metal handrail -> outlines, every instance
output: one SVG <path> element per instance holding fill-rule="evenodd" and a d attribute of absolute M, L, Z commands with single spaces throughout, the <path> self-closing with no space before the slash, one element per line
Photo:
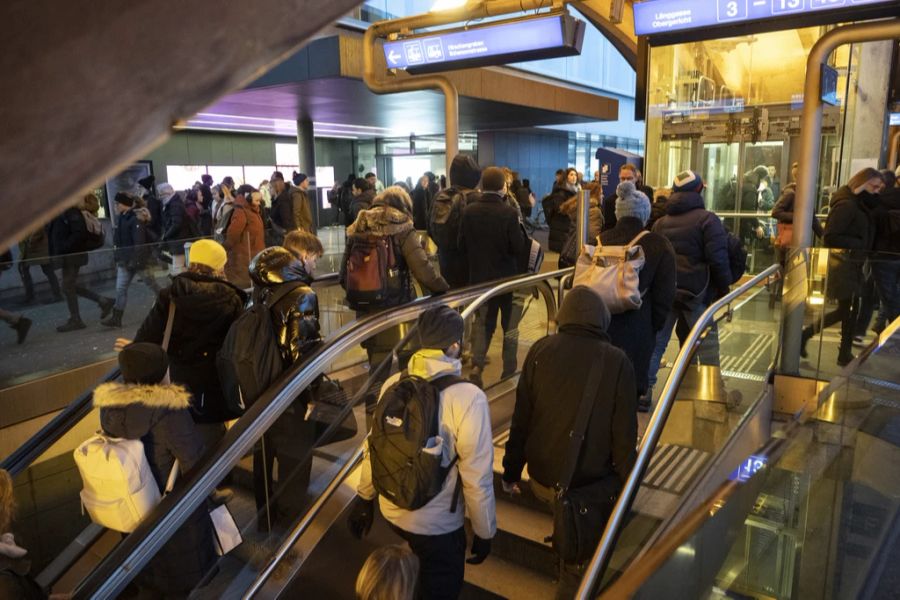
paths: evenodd
<path fill-rule="evenodd" d="M 365 440 L 354 451 L 351 456 L 310 508 L 301 520 L 290 532 L 268 562 L 266 566 L 251 586 L 245 592 L 241 599 L 246 600 L 253 597 L 262 587 L 277 567 L 278 563 L 282 560 L 305 532 L 327 502 L 350 473 L 352 473 L 363 457 L 365 449 Z M 470 317 L 491 298 L 527 286 L 531 283 L 540 283 L 556 277 L 569 269 L 549 273 L 533 275 L 526 278 L 510 280 L 499 284 L 481 294 L 462 311 L 461 315 L 464 320 Z M 550 306 L 547 296 L 544 301 Z"/>
<path fill-rule="evenodd" d="M 716 313 L 781 269 L 780 264 L 771 266 L 709 306 L 692 329 L 680 350 L 640 444 L 635 463 L 624 484 L 593 556 L 586 569 L 576 596 L 577 600 L 587 600 L 599 576 L 605 569 L 611 556 L 613 548 L 638 489 L 652 453 L 658 442 L 679 388 L 695 349 L 700 342 L 707 326 L 714 318 Z"/>
<path fill-rule="evenodd" d="M 183 486 L 175 488 L 127 538 L 120 543 L 74 591 L 73 598 L 115 598 L 136 574 L 140 572 L 171 536 L 206 498 L 227 473 L 249 451 L 264 432 L 268 430 L 301 392 L 308 387 L 319 374 L 342 353 L 379 332 L 414 319 L 422 311 L 440 304 L 457 306 L 476 299 L 484 292 L 504 283 L 492 282 L 467 288 L 440 297 L 419 299 L 409 304 L 371 315 L 349 324 L 336 333 L 331 343 L 323 345 L 306 358 L 294 365 L 273 384 L 228 431 L 207 461 L 204 469 L 196 469 L 185 477 Z M 559 276 L 565 271 L 555 271 L 515 279 L 520 284 L 536 283 Z"/>

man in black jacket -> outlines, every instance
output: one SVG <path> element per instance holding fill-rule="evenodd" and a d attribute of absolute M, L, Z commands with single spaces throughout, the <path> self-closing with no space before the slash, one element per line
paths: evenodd
<path fill-rule="evenodd" d="M 559 333 L 544 337 L 532 346 L 527 356 L 517 387 L 516 402 L 503 462 L 503 489 L 510 493 L 518 493 L 522 471 L 527 462 L 531 489 L 538 498 L 551 505 L 555 500 L 555 486 L 560 482 L 580 401 L 584 395 L 588 371 L 596 369 L 602 370 L 592 409 L 571 483 L 571 488 L 598 482 L 608 483 L 610 492 L 617 494 L 633 466 L 637 434 L 635 375 L 632 366 L 624 352 L 612 345 L 606 332 L 611 316 L 601 297 L 587 286 L 576 286 L 565 297 L 557 317 Z M 580 566 L 566 564 L 561 572 L 557 598 L 571 598 L 581 578 Z"/>
<path fill-rule="evenodd" d="M 170 272 L 173 276 L 183 272 L 185 265 L 185 259 L 184 242 L 192 237 L 190 218 L 186 213 L 184 203 L 180 194 L 176 193 L 172 185 L 168 183 L 162 183 L 156 186 L 163 206 L 162 211 L 162 232 L 161 241 L 168 242 L 167 249 L 171 256 Z"/>
<path fill-rule="evenodd" d="M 470 285 L 514 276 L 519 273 L 519 259 L 525 246 L 526 239 L 519 220 L 519 211 L 506 202 L 507 188 L 504 171 L 497 167 L 487 167 L 482 174 L 482 193 L 471 197 L 463 213 L 459 236 L 459 251 L 467 257 Z M 514 307 L 513 294 L 509 293 L 493 298 L 478 311 L 478 319 L 473 329 L 473 367 L 469 378 L 480 387 L 487 350 L 500 313 L 503 332 L 503 378 L 516 372 L 518 335 L 517 325 L 521 315 L 521 307 Z"/>

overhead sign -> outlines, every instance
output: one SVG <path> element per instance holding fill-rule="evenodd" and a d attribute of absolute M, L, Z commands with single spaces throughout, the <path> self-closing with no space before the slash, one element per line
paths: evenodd
<path fill-rule="evenodd" d="M 827 65 L 822 65 L 820 86 L 821 98 L 823 102 L 833 106 L 837 106 L 841 103 L 837 95 L 838 74 L 837 70 Z"/>
<path fill-rule="evenodd" d="M 764 456 L 751 455 L 729 475 L 729 479 L 733 481 L 745 482 L 760 470 L 764 469 L 767 463 L 767 458 Z"/>
<path fill-rule="evenodd" d="M 489 24 L 464 30 L 455 30 L 419 37 L 411 37 L 385 43 L 383 48 L 387 67 L 393 69 L 404 69 L 413 74 L 488 65 L 573 55 L 580 54 L 584 32 L 584 22 L 567 15 L 554 15 L 547 17 L 542 17 Z"/>
<path fill-rule="evenodd" d="M 896 0 L 651 0 L 634 4 L 633 10 L 636 35 L 653 35 L 714 26 L 726 26 L 751 21 L 760 21 L 818 13 L 837 9 L 858 7 L 896 4 Z"/>

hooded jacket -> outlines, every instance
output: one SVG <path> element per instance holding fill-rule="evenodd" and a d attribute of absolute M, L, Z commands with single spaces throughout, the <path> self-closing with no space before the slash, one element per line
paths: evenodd
<path fill-rule="evenodd" d="M 225 410 L 224 398 L 216 366 L 216 356 L 232 323 L 242 313 L 246 300 L 244 292 L 235 286 L 221 279 L 188 271 L 177 275 L 168 288 L 163 289 L 136 334 L 134 341 L 161 344 L 165 330 L 170 302 L 174 302 L 176 308 L 168 354 L 172 381 L 184 384 L 193 396 L 193 415 L 196 422 L 221 422 L 234 417 Z"/>
<path fill-rule="evenodd" d="M 517 208 L 510 206 L 504 197 L 497 193 L 485 192 L 471 196 L 463 212 L 459 235 L 459 250 L 468 258 L 468 284 L 475 284 L 515 276 L 520 272 L 519 260 L 526 243 L 525 233 L 520 225 L 520 215 Z"/>
<path fill-rule="evenodd" d="M 129 439 L 141 439 L 149 465 L 159 487 L 162 492 L 175 459 L 179 461 L 179 474 L 175 484 L 195 467 L 206 450 L 198 437 L 190 414 L 191 394 L 183 386 L 170 384 L 146 385 L 109 382 L 96 387 L 93 396 L 93 406 L 99 409 L 101 429 L 109 436 Z M 146 571 L 144 583 L 164 593 L 173 594 L 191 590 L 213 566 L 215 559 L 211 525 L 205 506 L 201 505 L 157 554 Z"/>
<path fill-rule="evenodd" d="M 224 239 L 222 244 L 226 251 L 228 258 L 225 268 L 226 279 L 237 286 L 243 289 L 250 287 L 251 283 L 249 268 L 251 258 L 260 253 L 265 247 L 265 233 L 259 206 L 249 203 L 241 196 L 237 196 L 233 201 L 232 213 L 224 234 Z"/>
<path fill-rule="evenodd" d="M 443 446 L 442 465 L 447 467 L 458 455 L 458 461 L 448 473 L 441 491 L 425 506 L 412 511 L 399 508 L 384 497 L 378 497 L 382 514 L 393 525 L 405 531 L 422 535 L 439 535 L 455 531 L 464 525 L 465 515 L 469 517 L 475 534 L 484 539 L 493 538 L 496 532 L 495 501 L 493 483 L 493 454 L 491 417 L 486 395 L 479 387 L 466 381 L 448 386 L 440 394 L 439 424 Z M 408 366 L 408 374 L 430 380 L 446 375 L 461 375 L 461 362 L 457 359 L 448 358 L 441 350 L 422 349 L 411 356 Z M 372 483 L 372 470 L 368 456 L 362 463 L 358 494 L 365 499 L 374 499 L 377 493 Z M 460 476 L 465 512 L 460 504 L 455 512 L 450 512 L 457 481 L 457 472 Z M 401 377 L 399 372 L 388 379 L 382 387 L 382 394 Z"/>
<path fill-rule="evenodd" d="M 530 477 L 546 487 L 555 487 L 561 477 L 579 404 L 585 392 L 586 372 L 600 368 L 601 374 L 583 444 L 571 483 L 573 487 L 598 481 L 611 476 L 619 478 L 619 486 L 625 480 L 634 462 L 637 431 L 635 374 L 631 364 L 624 352 L 611 344 L 606 331 L 610 318 L 608 309 L 596 293 L 579 285 L 566 296 L 558 315 L 559 331 L 537 341 L 528 352 L 517 387 L 515 407 L 503 462 L 503 479 L 508 482 L 518 482 L 527 462 Z"/>
<path fill-rule="evenodd" d="M 667 237 L 676 253 L 677 289 L 691 296 L 698 297 L 701 302 L 707 303 L 711 297 L 718 297 L 727 292 L 732 280 L 727 243 L 727 232 L 716 214 L 705 209 L 703 198 L 699 192 L 675 192 L 670 197 L 666 206 L 666 215 L 655 223 L 653 231 Z"/>
<path fill-rule="evenodd" d="M 837 300 L 847 299 L 859 293 L 863 280 L 863 264 L 873 247 L 875 231 L 871 216 L 871 210 L 862 197 L 855 194 L 845 185 L 838 189 L 831 198 L 830 208 L 824 231 L 823 239 L 825 246 L 838 251 L 829 253 L 828 268 L 827 294 L 829 298 Z"/>
<path fill-rule="evenodd" d="M 118 265 L 133 270 L 138 270 L 145 265 L 150 249 L 145 245 L 149 242 L 147 234 L 151 219 L 150 211 L 141 207 L 134 207 L 119 215 L 118 226 L 114 232 L 113 239 L 115 247 L 115 260 Z"/>
<path fill-rule="evenodd" d="M 268 299 L 283 285 L 294 286 L 292 290 L 274 304 L 269 306 L 280 350 L 286 366 L 292 364 L 316 347 L 321 341 L 317 296 L 310 286 L 313 279 L 306 271 L 301 261 L 297 260 L 289 251 L 281 247 L 271 247 L 265 249 L 252 260 L 250 267 L 250 274 L 254 287 L 254 302 L 265 302 L 268 306 Z"/>
<path fill-rule="evenodd" d="M 184 246 L 183 241 L 192 238 L 190 218 L 186 212 L 183 200 L 179 193 L 173 193 L 169 196 L 163 195 L 162 223 L 162 233 L 161 241 L 167 241 L 170 252 L 180 255 L 184 255 Z M 163 189 L 161 185 L 159 192 L 163 194 Z"/>
<path fill-rule="evenodd" d="M 346 290 L 346 267 L 350 254 L 351 245 L 355 237 L 366 238 L 373 236 L 389 236 L 392 241 L 403 287 L 401 294 L 400 303 L 407 303 L 415 297 L 410 278 L 411 273 L 427 293 L 440 293 L 448 290 L 448 283 L 434 269 L 415 230 L 412 219 L 408 213 L 388 205 L 380 200 L 376 200 L 370 209 L 361 211 L 354 222 L 347 229 L 347 243 L 341 264 L 340 279 L 342 287 Z"/>

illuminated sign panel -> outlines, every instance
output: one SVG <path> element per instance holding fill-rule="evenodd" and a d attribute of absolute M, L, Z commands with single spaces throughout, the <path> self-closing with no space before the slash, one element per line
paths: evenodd
<path fill-rule="evenodd" d="M 747 459 L 730 474 L 729 479 L 733 481 L 745 482 L 760 470 L 764 469 L 767 463 L 767 458 L 764 456 L 750 455 Z"/>
<path fill-rule="evenodd" d="M 584 23 L 567 15 L 520 20 L 418 37 L 406 38 L 385 43 L 383 49 L 387 67 L 393 69 L 404 69 L 412 73 L 419 73 L 555 57 L 579 54 L 583 39 Z"/>
<path fill-rule="evenodd" d="M 810 14 L 844 8 L 848 9 L 856 6 L 891 5 L 895 0 L 653 0 L 634 4 L 635 35 L 652 35 L 715 26 L 724 26 L 751 21 L 762 21 L 803 14 Z"/>

